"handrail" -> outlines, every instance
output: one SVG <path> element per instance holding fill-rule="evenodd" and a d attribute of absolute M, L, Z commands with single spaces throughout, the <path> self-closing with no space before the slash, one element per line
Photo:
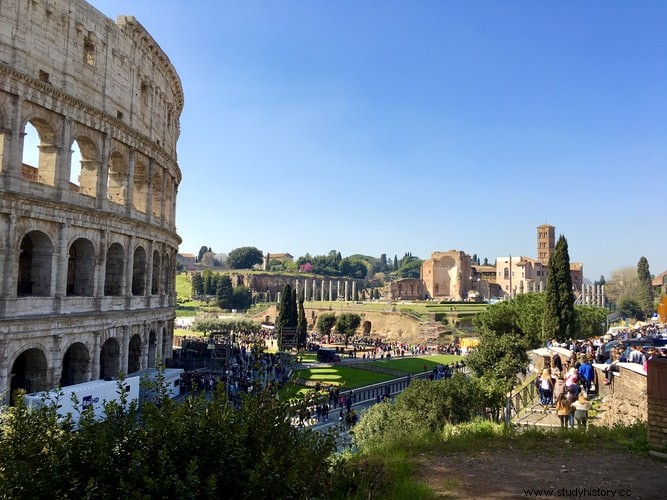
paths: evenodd
<path fill-rule="evenodd" d="M 533 373 L 527 377 L 519 388 L 512 391 L 508 394 L 505 412 L 505 426 L 509 427 L 512 418 L 519 414 L 532 403 L 538 394 L 537 387 L 535 382 L 537 378 L 537 373 Z"/>

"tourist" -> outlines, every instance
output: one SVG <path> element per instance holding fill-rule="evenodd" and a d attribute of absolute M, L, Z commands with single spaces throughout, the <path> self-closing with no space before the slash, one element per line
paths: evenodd
<path fill-rule="evenodd" d="M 577 423 L 577 427 L 586 429 L 587 427 L 588 413 L 592 406 L 588 400 L 585 394 L 582 392 L 574 403 L 571 404 L 574 409 L 574 417 Z"/>
<path fill-rule="evenodd" d="M 556 407 L 556 411 L 559 418 L 560 419 L 561 429 L 568 429 L 570 410 L 570 403 L 567 398 L 567 394 L 565 393 L 560 396 L 557 402 Z"/>
<path fill-rule="evenodd" d="M 553 387 L 553 382 L 551 377 L 550 368 L 545 368 L 542 373 L 539 380 L 539 389 L 541 400 L 541 404 L 546 407 L 552 405 Z"/>

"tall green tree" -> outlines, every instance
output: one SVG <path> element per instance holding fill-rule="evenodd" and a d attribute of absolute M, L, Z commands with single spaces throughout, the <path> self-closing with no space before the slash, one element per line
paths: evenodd
<path fill-rule="evenodd" d="M 570 261 L 567 241 L 564 236 L 560 235 L 548 264 L 548 272 L 546 290 L 546 296 L 543 325 L 543 340 L 553 337 L 560 341 L 564 341 L 575 336 L 575 324 L 574 299 L 570 269 Z"/>
<path fill-rule="evenodd" d="M 201 273 L 194 273 L 191 278 L 192 296 L 199 296 L 204 295 L 204 283 Z"/>
<path fill-rule="evenodd" d="M 239 247 L 229 252 L 227 259 L 227 264 L 230 269 L 251 269 L 254 265 L 262 263 L 264 258 L 262 251 L 254 247 Z"/>
<path fill-rule="evenodd" d="M 298 348 L 306 348 L 307 332 L 307 321 L 305 313 L 304 302 L 303 296 L 298 299 L 297 329 L 298 343 Z"/>
<path fill-rule="evenodd" d="M 209 247 L 208 247 L 204 245 L 204 246 L 201 247 L 198 253 L 197 260 L 197 262 L 200 262 L 205 253 L 206 253 L 209 251 Z"/>
<path fill-rule="evenodd" d="M 654 311 L 654 294 L 651 275 L 649 269 L 649 264 L 646 258 L 642 256 L 639 261 L 637 267 L 637 272 L 639 283 L 639 303 L 644 316 L 647 318 L 651 317 Z"/>
<path fill-rule="evenodd" d="M 246 310 L 250 308 L 252 304 L 252 294 L 251 290 L 247 286 L 240 285 L 233 288 L 232 303 L 232 308 L 241 311 Z"/>
<path fill-rule="evenodd" d="M 278 309 L 278 313 L 275 327 L 277 333 L 281 333 L 284 327 L 297 327 L 297 319 L 294 314 L 295 306 L 293 303 L 294 297 L 291 285 L 285 285 L 285 286 L 281 295 Z"/>
<path fill-rule="evenodd" d="M 222 309 L 228 310 L 233 308 L 233 289 L 231 279 L 228 275 L 219 276 L 217 281 L 216 296 L 218 306 Z"/>

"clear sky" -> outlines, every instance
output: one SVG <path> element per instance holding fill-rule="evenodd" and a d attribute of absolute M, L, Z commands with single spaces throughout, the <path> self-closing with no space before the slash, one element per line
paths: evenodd
<path fill-rule="evenodd" d="M 483 260 L 511 254 L 537 257 L 536 226 L 548 222 L 567 238 L 571 262 L 583 262 L 585 277 L 594 280 L 646 257 L 653 275 L 667 270 L 667 1 L 593 1 L 299 0 L 234 1 L 228 0 L 89 0 L 108 17 L 134 14 L 168 55 L 180 75 L 186 96 L 177 156 L 183 176 L 177 199 L 177 229 L 183 241 L 180 251 L 196 253 L 202 244 L 224 254 L 239 246 L 254 246 L 265 252 L 288 252 L 295 256 L 329 253 L 401 256 L 406 252 L 425 259 L 434 251 L 462 250 Z"/>

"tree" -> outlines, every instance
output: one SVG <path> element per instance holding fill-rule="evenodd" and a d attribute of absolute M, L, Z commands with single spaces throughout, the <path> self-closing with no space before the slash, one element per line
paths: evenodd
<path fill-rule="evenodd" d="M 637 301 L 629 297 L 624 297 L 621 301 L 619 305 L 619 310 L 625 317 L 640 320 L 644 320 L 645 318 L 644 314 L 640 305 Z"/>
<path fill-rule="evenodd" d="M 204 295 L 204 282 L 201 273 L 194 273 L 191 278 L 192 296 L 200 296 Z"/>
<path fill-rule="evenodd" d="M 637 267 L 637 272 L 639 283 L 639 290 L 638 301 L 641 309 L 645 317 L 647 318 L 651 317 L 654 311 L 654 293 L 652 285 L 652 280 L 647 259 L 642 256 L 639 261 Z"/>
<path fill-rule="evenodd" d="M 243 311 L 249 309 L 252 305 L 252 293 L 250 289 L 245 286 L 241 285 L 233 288 L 232 303 L 231 308 L 236 310 Z"/>
<path fill-rule="evenodd" d="M 293 304 L 294 299 L 292 289 L 290 285 L 285 285 L 285 286 L 281 295 L 280 302 L 278 308 L 278 313 L 275 328 L 279 335 L 285 327 L 297 327 L 297 319 L 294 313 L 295 308 Z"/>
<path fill-rule="evenodd" d="M 410 256 L 406 256 L 403 260 L 401 265 L 396 272 L 397 276 L 401 278 L 419 278 L 421 266 L 423 261 L 415 257 Z"/>
<path fill-rule="evenodd" d="M 327 336 L 327 343 L 330 343 L 330 335 L 332 330 L 336 323 L 336 318 L 335 313 L 324 313 L 319 315 L 316 324 L 316 330 L 321 334 Z"/>
<path fill-rule="evenodd" d="M 546 290 L 546 297 L 543 326 L 543 340 L 550 338 L 555 338 L 560 341 L 564 341 L 575 336 L 574 295 L 572 289 L 572 281 L 570 271 L 570 262 L 567 241 L 561 234 L 549 260 Z"/>
<path fill-rule="evenodd" d="M 229 276 L 225 275 L 219 277 L 217 281 L 216 296 L 218 307 L 224 310 L 232 309 L 233 297 L 233 289 L 231 279 Z"/>
<path fill-rule="evenodd" d="M 307 320 L 305 315 L 304 302 L 304 298 L 300 297 L 298 301 L 297 326 L 297 330 L 298 348 L 306 348 L 307 332 Z"/>
<path fill-rule="evenodd" d="M 262 251 L 254 247 L 239 247 L 229 252 L 227 260 L 228 267 L 231 269 L 251 269 L 254 265 L 262 263 L 264 258 Z"/>
<path fill-rule="evenodd" d="M 510 391 L 517 380 L 517 376 L 524 371 L 528 363 L 527 350 L 530 346 L 526 343 L 526 338 L 516 333 L 512 332 L 499 335 L 487 330 L 480 335 L 480 342 L 476 349 L 471 352 L 466 361 L 467 365 L 480 377 L 484 377 L 494 380 L 500 384 L 504 391 Z"/>
<path fill-rule="evenodd" d="M 361 323 L 361 319 L 360 315 L 353 313 L 341 313 L 336 319 L 335 327 L 337 332 L 345 336 L 345 345 L 347 346 L 350 336 L 354 335 L 357 329 Z"/>
<path fill-rule="evenodd" d="M 618 305 L 625 299 L 630 299 L 639 302 L 639 295 L 640 285 L 636 268 L 629 267 L 613 270 L 611 276 L 605 287 L 605 293 L 610 303 Z"/>
<path fill-rule="evenodd" d="M 489 264 L 488 259 L 489 258 L 485 257 L 483 263 L 484 266 L 488 266 Z"/>
<path fill-rule="evenodd" d="M 542 326 L 545 304 L 545 294 L 531 293 L 529 294 L 519 294 L 515 298 L 494 304 L 485 309 L 474 317 L 473 323 L 479 330 L 492 332 L 498 336 L 512 333 L 520 337 L 527 348 L 539 347 L 542 334 Z"/>
<path fill-rule="evenodd" d="M 209 247 L 208 247 L 204 245 L 204 246 L 201 247 L 198 253 L 197 262 L 200 262 L 204 254 L 209 251 Z"/>

